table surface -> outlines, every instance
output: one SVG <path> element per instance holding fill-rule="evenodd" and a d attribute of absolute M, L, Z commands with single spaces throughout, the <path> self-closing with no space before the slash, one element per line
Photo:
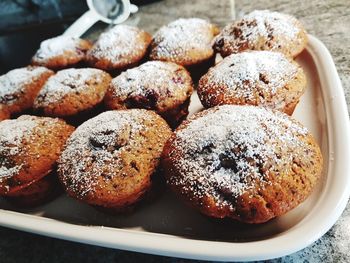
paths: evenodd
<path fill-rule="evenodd" d="M 329 49 L 335 62 L 345 92 L 348 108 L 350 107 L 350 1 L 338 0 L 311 0 L 307 1 L 301 0 L 290 1 L 284 0 L 273 1 L 263 0 L 236 1 L 236 11 L 237 15 L 257 9 L 269 9 L 292 14 L 301 20 L 309 33 L 319 38 Z M 147 262 L 199 262 L 199 261 L 171 258 L 110 249 L 59 240 L 8 229 L 0 227 L 0 261 L 4 263 L 17 262 Z M 206 18 L 221 26 L 226 24 L 231 11 L 229 0 L 217 0 L 213 1 L 199 0 L 184 1 L 180 0 L 165 0 L 142 7 L 140 15 L 143 23 L 152 34 L 162 23 L 180 17 L 190 17 L 194 15 Z M 312 245 L 298 252 L 285 257 L 270 261 L 273 262 L 350 262 L 350 202 L 343 214 L 330 231 Z"/>

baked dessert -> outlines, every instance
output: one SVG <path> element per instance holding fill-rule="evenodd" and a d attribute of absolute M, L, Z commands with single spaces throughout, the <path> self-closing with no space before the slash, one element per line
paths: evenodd
<path fill-rule="evenodd" d="M 145 63 L 138 67 L 130 69 L 113 79 L 107 91 L 105 98 L 105 102 L 108 108 L 113 109 L 143 108 L 153 110 L 159 114 L 168 122 L 171 127 L 176 127 L 188 114 L 188 106 L 190 101 L 190 97 L 193 91 L 193 85 L 191 77 L 185 68 L 172 62 L 152 61 Z"/>
<path fill-rule="evenodd" d="M 0 76 L 0 115 L 1 115 L 7 118 L 11 115 L 19 114 L 31 108 L 33 104 L 35 98 L 42 87 L 49 77 L 54 74 L 54 72 L 44 67 L 30 67 L 19 68 L 10 71 L 4 75 Z"/>
<path fill-rule="evenodd" d="M 110 30 L 101 34 L 97 41 L 89 51 L 86 57 L 86 61 L 90 66 L 109 71 L 119 71 L 136 66 L 147 54 L 147 50 L 152 38 L 150 34 L 136 27 L 125 25 L 117 25 Z"/>
<path fill-rule="evenodd" d="M 105 112 L 87 121 L 77 128 L 67 142 L 66 147 L 60 158 L 58 167 L 59 177 L 68 195 L 72 197 L 109 212 L 120 212 L 132 206 L 144 197 L 146 193 L 150 191 L 153 181 L 152 175 L 156 172 L 163 147 L 166 141 L 171 136 L 171 130 L 165 121 L 156 113 L 142 109 L 129 109 L 131 110 L 109 111 Z"/>
<path fill-rule="evenodd" d="M 196 80 L 209 69 L 208 68 L 214 64 L 215 58 L 214 51 L 212 47 L 213 37 L 219 33 L 219 29 L 214 25 L 205 20 L 197 18 L 190 18 L 186 19 L 182 18 L 174 21 L 165 26 L 161 27 L 154 36 L 150 48 L 150 59 L 155 60 L 170 61 L 186 67 L 191 73 L 192 77 Z"/>
<path fill-rule="evenodd" d="M 303 26 L 295 17 L 277 12 L 273 12 L 268 10 L 256 10 L 244 16 L 239 20 L 233 22 L 224 27 L 220 33 L 215 39 L 213 47 L 218 52 L 224 57 L 234 53 L 241 52 L 245 50 L 269 50 L 281 52 L 290 57 L 294 57 L 301 53 L 307 44 L 307 35 Z"/>
<path fill-rule="evenodd" d="M 43 178 L 52 172 L 55 168 L 57 160 L 67 139 L 75 128 L 58 119 L 23 115 L 21 117 L 11 120 L 5 120 L 0 122 L 0 195 L 11 195 L 27 187 Z"/>
<path fill-rule="evenodd" d="M 34 102 L 34 108 L 37 112 L 46 116 L 65 117 L 63 118 L 75 116 L 78 118 L 84 118 L 83 115 L 87 115 L 101 102 L 102 102 L 109 84 L 111 80 L 111 76 L 107 73 L 101 70 L 92 68 L 80 68 L 78 69 L 72 68 L 59 71 L 50 78 L 39 93 Z"/>
<path fill-rule="evenodd" d="M 40 47 L 35 54 L 32 59 L 32 64 L 37 65 L 44 66 L 51 69 L 56 69 L 54 70 L 75 66 L 79 63 L 84 60 L 87 51 L 91 48 L 92 44 L 88 41 L 77 37 L 67 36 L 62 35 L 43 41 L 40 45 Z"/>
<path fill-rule="evenodd" d="M 18 207 L 29 208 L 41 205 L 50 201 L 54 199 L 61 194 L 63 190 L 57 177 L 56 171 L 51 173 L 35 182 L 34 182 L 23 188 L 14 192 L 8 193 L 4 198 L 8 201 L 14 205 Z"/>
<path fill-rule="evenodd" d="M 203 105 L 207 108 L 219 105 L 228 104 L 264 106 L 284 112 L 292 116 L 292 114 L 306 88 L 306 77 L 301 67 L 294 61 L 281 53 L 268 51 L 249 51 L 230 55 L 209 70 L 207 74 L 200 79 L 198 87 L 198 95 Z"/>
<path fill-rule="evenodd" d="M 181 124 L 166 144 L 162 156 L 162 163 L 169 186 L 183 199 L 190 205 L 206 215 L 217 218 L 230 218 L 247 223 L 262 223 L 284 214 L 304 201 L 310 194 L 321 175 L 323 162 L 320 149 L 311 134 L 299 123 L 287 115 L 283 113 L 265 108 L 250 106 L 225 105 L 216 107 L 200 112 Z"/>

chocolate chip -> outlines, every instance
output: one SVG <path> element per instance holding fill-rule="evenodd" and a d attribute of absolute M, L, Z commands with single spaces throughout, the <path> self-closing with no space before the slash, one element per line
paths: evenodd
<path fill-rule="evenodd" d="M 234 193 L 231 188 L 227 187 L 219 186 L 218 185 L 215 189 L 218 194 L 223 200 L 227 201 L 232 204 L 235 205 L 237 203 L 237 199 L 235 198 Z"/>
<path fill-rule="evenodd" d="M 127 108 L 140 108 L 151 109 L 155 109 L 159 96 L 154 90 L 149 90 L 144 96 L 138 95 L 132 95 L 126 99 L 124 103 L 125 103 Z"/>
<path fill-rule="evenodd" d="M 111 152 L 117 150 L 118 150 L 122 147 L 127 144 L 127 139 L 122 136 L 117 136 L 114 132 L 113 130 L 105 130 L 107 131 L 102 131 L 92 135 L 89 139 L 91 145 L 96 149 L 105 149 Z"/>
<path fill-rule="evenodd" d="M 259 74 L 259 79 L 266 84 L 269 84 L 270 83 L 266 75 L 262 73 Z"/>
<path fill-rule="evenodd" d="M 204 146 L 201 150 L 201 153 L 212 153 L 212 148 L 214 148 L 214 147 L 213 143 L 209 143 L 209 144 Z"/>
<path fill-rule="evenodd" d="M 221 39 L 216 40 L 214 44 L 214 48 L 219 49 L 223 47 L 224 46 L 224 42 L 223 38 L 219 38 Z"/>
<path fill-rule="evenodd" d="M 220 165 L 222 167 L 226 169 L 230 169 L 233 170 L 234 173 L 237 173 L 238 171 L 237 164 L 235 158 L 231 154 L 223 153 L 219 155 Z"/>

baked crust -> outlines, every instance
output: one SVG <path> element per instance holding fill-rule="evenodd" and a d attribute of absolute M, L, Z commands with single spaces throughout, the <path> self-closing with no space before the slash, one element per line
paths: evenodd
<path fill-rule="evenodd" d="M 230 55 L 211 69 L 200 79 L 197 91 L 203 106 L 207 108 L 226 104 L 264 106 L 281 111 L 291 116 L 306 88 L 306 77 L 302 68 L 293 60 L 287 57 L 281 53 L 268 51 L 248 51 Z"/>
<path fill-rule="evenodd" d="M 156 172 L 163 146 L 171 134 L 171 130 L 165 121 L 154 112 L 141 109 L 132 109 L 128 110 L 112 111 L 105 112 L 79 126 L 70 138 L 60 158 L 58 167 L 59 177 L 68 195 L 91 205 L 117 211 L 121 211 L 142 199 L 152 186 L 152 175 Z"/>
<path fill-rule="evenodd" d="M 219 218 L 230 218 L 248 223 L 263 223 L 273 218 L 284 214 L 304 201 L 310 194 L 321 175 L 323 163 L 321 152 L 312 135 L 299 123 L 287 115 L 277 111 L 251 106 L 243 106 L 226 105 L 216 107 L 200 112 L 181 124 L 166 144 L 162 156 L 162 164 L 168 184 L 186 203 L 208 216 Z"/>
<path fill-rule="evenodd" d="M 303 51 L 308 41 L 306 32 L 302 24 L 293 16 L 267 10 L 256 10 L 244 16 L 239 20 L 233 22 L 224 27 L 218 36 L 214 40 L 213 48 L 224 57 L 247 50 L 268 50 L 277 51 L 291 57 L 295 57 Z"/>

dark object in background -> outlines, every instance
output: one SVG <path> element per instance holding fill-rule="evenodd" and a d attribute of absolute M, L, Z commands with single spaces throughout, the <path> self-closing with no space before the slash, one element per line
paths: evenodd
<path fill-rule="evenodd" d="M 31 58 L 39 47 L 41 41 L 62 34 L 67 27 L 81 15 L 88 10 L 86 1 L 80 0 L 0 0 L 0 74 L 4 74 L 11 69 L 24 66 L 30 63 Z M 134 0 L 130 1 L 138 6 L 152 2 L 156 2 L 153 0 Z"/>
<path fill-rule="evenodd" d="M 35 52 L 38 48 L 42 40 L 61 34 L 65 29 L 72 22 L 88 9 L 85 1 L 77 0 L 51 0 L 47 1 L 43 0 L 18 0 L 12 1 L 8 0 L 0 1 L 0 74 L 4 74 L 11 69 L 27 65 Z"/>

